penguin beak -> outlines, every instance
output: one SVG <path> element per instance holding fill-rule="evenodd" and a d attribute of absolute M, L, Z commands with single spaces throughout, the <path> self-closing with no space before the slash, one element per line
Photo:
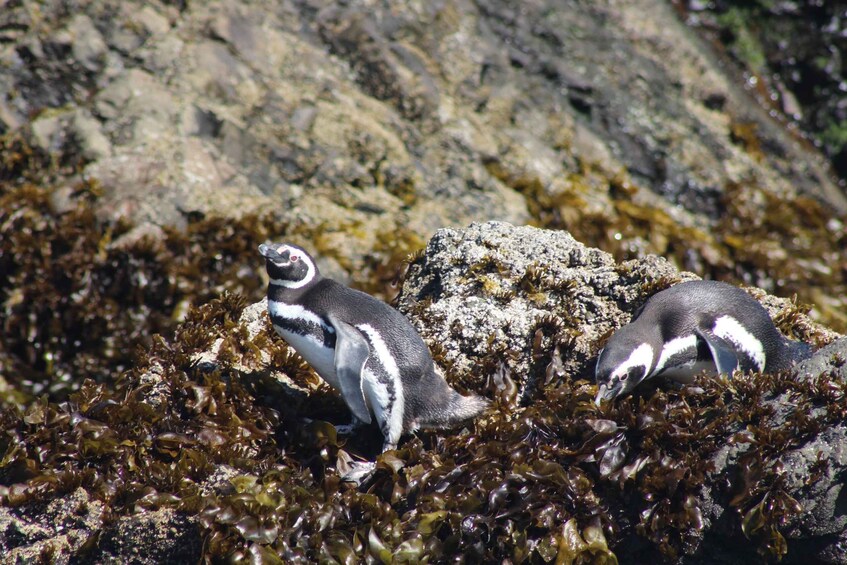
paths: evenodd
<path fill-rule="evenodd" d="M 619 385 L 615 387 L 608 387 L 605 383 L 598 386 L 598 392 L 595 398 L 595 405 L 599 407 L 602 400 L 610 401 L 615 399 L 620 393 L 622 387 Z"/>
<path fill-rule="evenodd" d="M 601 400 L 603 400 L 607 390 L 606 384 L 601 384 L 598 388 L 598 392 L 596 396 L 594 401 L 595 405 L 599 407 L 601 403 Z"/>
<path fill-rule="evenodd" d="M 272 248 L 264 243 L 259 245 L 258 250 L 261 255 L 267 258 L 272 250 Z"/>

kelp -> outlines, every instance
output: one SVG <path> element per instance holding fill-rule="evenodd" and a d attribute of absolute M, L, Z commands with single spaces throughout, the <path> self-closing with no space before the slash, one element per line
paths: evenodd
<path fill-rule="evenodd" d="M 25 410 L 9 408 L 0 413 L 0 494 L 5 505 L 18 506 L 48 500 L 79 487 L 111 506 L 113 515 L 131 515 L 144 509 L 173 508 L 197 518 L 204 540 L 201 558 L 292 562 L 328 560 L 343 562 L 410 560 L 448 561 L 462 556 L 480 561 L 616 563 L 616 553 L 636 536 L 650 543 L 627 558 L 671 560 L 697 551 L 706 525 L 700 490 L 705 482 L 716 486 L 737 512 L 737 527 L 764 556 L 779 557 L 787 546 L 780 529 L 801 510 L 785 488 L 780 456 L 844 415 L 844 384 L 820 378 L 800 383 L 784 375 L 748 376 L 698 381 L 701 392 L 656 390 L 596 408 L 593 384 L 561 374 L 540 384 L 533 403 L 525 408 L 503 401 L 466 428 L 443 432 L 422 432 L 403 441 L 398 450 L 379 455 L 375 475 L 361 490 L 340 481 L 338 469 L 351 454 L 362 453 L 364 440 L 339 437 L 327 422 L 313 419 L 320 408 L 310 403 L 293 404 L 271 393 L 263 381 L 241 378 L 224 361 L 209 369 L 192 360 L 210 344 L 187 336 L 203 327 L 214 337 L 239 331 L 237 319 L 245 300 L 232 294 L 191 311 L 173 343 L 157 337 L 149 351 L 148 365 L 129 372 L 112 384 L 87 381 L 64 402 L 55 403 L 42 396 Z M 728 445 L 747 447 L 737 466 L 716 474 L 713 457 Z M 798 410 L 783 422 L 766 400 L 788 394 Z M 208 483 L 219 468 L 231 469 L 228 478 L 209 490 Z M 537 353 L 555 373 L 556 349 Z M 255 340 L 269 339 L 269 347 L 282 347 L 265 326 Z M 250 348 L 244 346 L 234 362 L 250 361 Z M 539 330 L 554 334 L 555 324 L 541 320 Z M 348 416 L 339 408 L 334 418 L 342 423 Z M 297 363 L 282 368 L 297 373 Z M 375 428 L 361 434 L 379 436 Z"/>
<path fill-rule="evenodd" d="M 9 167 L 6 180 L 0 181 L 0 282 L 0 320 L 4 337 L 0 352 L 2 375 L 18 392 L 36 396 L 44 392 L 58 399 L 79 387 L 84 377 L 105 382 L 133 366 L 137 350 L 149 347 L 153 334 L 171 335 L 191 304 L 203 304 L 226 292 L 239 293 L 253 301 L 261 297 L 265 289 L 260 266 L 255 264 L 257 244 L 286 232 L 286 226 L 272 216 L 246 217 L 235 221 L 216 218 L 189 220 L 185 230 L 165 229 L 163 238 L 144 236 L 120 242 L 133 228 L 127 221 L 99 219 L 92 209 L 101 192 L 95 181 L 81 181 L 61 198 L 55 190 L 32 184 L 38 168 L 45 166 L 46 157 L 17 141 L 6 140 L 11 146 L 0 152 Z"/>

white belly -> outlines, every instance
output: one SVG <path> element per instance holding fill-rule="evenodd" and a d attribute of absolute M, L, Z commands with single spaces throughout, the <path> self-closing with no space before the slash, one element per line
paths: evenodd
<path fill-rule="evenodd" d="M 323 343 L 310 336 L 305 336 L 298 333 L 288 331 L 278 326 L 274 326 L 278 334 L 303 357 L 306 362 L 317 372 L 319 376 L 336 389 L 340 391 L 340 388 L 336 374 L 334 358 L 335 354 L 334 349 L 325 347 Z"/>
<path fill-rule="evenodd" d="M 690 384 L 695 379 L 693 378 L 705 371 L 713 376 L 718 374 L 714 361 L 708 360 L 706 361 L 694 361 L 681 365 L 670 367 L 662 371 L 659 375 L 666 378 L 685 384 Z"/>

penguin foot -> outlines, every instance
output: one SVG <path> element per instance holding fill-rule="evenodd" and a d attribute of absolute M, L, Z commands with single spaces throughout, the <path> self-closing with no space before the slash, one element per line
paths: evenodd
<path fill-rule="evenodd" d="M 355 417 L 354 416 L 349 424 L 336 425 L 334 426 L 336 430 L 338 435 L 351 435 L 356 432 L 360 429 L 367 426 L 369 424 Z"/>
<path fill-rule="evenodd" d="M 358 487 L 371 478 L 376 470 L 376 462 L 372 461 L 349 461 L 342 465 L 338 465 L 338 470 L 341 475 L 341 480 L 346 482 L 355 484 Z M 346 468 L 342 472 L 342 466 Z"/>
<path fill-rule="evenodd" d="M 352 435 L 359 426 L 353 422 L 349 424 L 339 425 L 335 425 L 335 429 L 339 435 Z"/>

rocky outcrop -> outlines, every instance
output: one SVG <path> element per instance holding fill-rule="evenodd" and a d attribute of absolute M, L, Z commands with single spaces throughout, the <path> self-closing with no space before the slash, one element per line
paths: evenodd
<path fill-rule="evenodd" d="M 438 352 L 441 360 L 463 379 L 474 380 L 480 366 L 494 368 L 502 366 L 521 380 L 521 390 L 535 378 L 544 377 L 549 358 L 538 354 L 557 346 L 563 356 L 560 370 L 574 378 L 593 378 L 593 362 L 606 337 L 627 321 L 649 296 L 673 283 L 696 278 L 692 273 L 680 273 L 668 261 L 652 255 L 643 260 L 618 263 L 609 254 L 577 242 L 570 234 L 487 222 L 458 230 L 438 230 L 420 259 L 411 265 L 398 304 Z M 837 335 L 804 316 L 792 317 L 792 329 L 802 340 L 825 344 Z M 797 309 L 789 300 L 767 297 L 751 288 L 777 321 Z"/>
<path fill-rule="evenodd" d="M 659 257 L 617 264 L 608 254 L 583 246 L 568 234 L 488 222 L 460 230 L 439 230 L 423 255 L 411 268 L 398 303 L 451 369 L 453 377 L 478 390 L 488 385 L 505 406 L 528 405 L 546 398 L 561 380 L 593 379 L 593 361 L 606 336 L 626 322 L 647 297 L 676 282 L 692 278 L 692 274 L 680 273 Z M 840 504 L 845 468 L 843 411 L 847 341 L 799 313 L 795 304 L 751 290 L 785 332 L 817 345 L 829 344 L 782 379 L 774 379 L 763 386 L 746 377 L 704 393 L 714 399 L 731 398 L 721 410 L 751 411 L 736 420 L 725 418 L 726 428 L 710 431 L 712 448 L 699 454 L 706 461 L 688 462 L 684 473 L 703 472 L 702 483 L 684 501 L 683 550 L 675 559 L 687 563 L 740 562 L 758 550 L 763 554 L 802 564 L 811 554 L 823 562 L 845 562 L 841 541 L 847 526 Z M 638 435 L 651 435 L 672 419 L 676 410 L 708 407 L 709 401 L 684 398 L 665 400 L 659 408 L 639 403 L 636 427 L 624 425 L 615 409 L 588 417 L 592 429 L 581 449 L 589 448 L 588 460 L 596 462 L 602 483 L 637 484 L 646 466 L 659 463 Z M 643 502 L 631 499 L 643 517 L 662 514 L 654 494 L 645 493 Z M 625 536 L 615 550 L 619 557 L 639 551 L 639 542 Z M 511 400 L 502 396 L 504 378 L 516 381 Z M 673 456 L 660 464 L 674 467 Z M 641 523 L 642 535 L 652 527 Z M 667 539 L 667 533 L 653 539 Z"/>
<path fill-rule="evenodd" d="M 197 525 L 197 519 L 171 509 L 164 509 L 122 517 L 113 523 L 109 511 L 101 501 L 93 500 L 84 489 L 80 488 L 67 495 L 55 499 L 47 504 L 15 509 L 0 506 L 0 542 L 6 563 L 47 563 L 60 564 L 107 561 L 138 564 L 196 561 L 201 554 L 202 540 Z"/>
<path fill-rule="evenodd" d="M 215 558 L 299 561 L 413 560 L 425 554 L 482 561 L 624 556 L 643 561 L 732 562 L 758 553 L 800 563 L 809 556 L 843 563 L 843 340 L 811 318 L 846 328 L 845 200 L 817 151 L 771 118 L 662 0 L 617 3 L 470 1 L 428 3 L 235 0 L 204 2 L 88 0 L 72 3 L 20 0 L 0 9 L 0 186 L 4 284 L 0 286 L 7 338 L 0 346 L 0 550 L 22 561 L 195 561 L 202 552 Z M 369 448 L 337 437 L 329 423 L 347 419 L 343 404 L 268 330 L 261 303 L 246 308 L 224 289 L 254 292 L 260 285 L 250 250 L 264 238 L 284 236 L 314 249 L 324 272 L 383 292 L 402 259 L 433 236 L 428 249 L 412 261 L 397 305 L 417 326 L 456 385 L 490 396 L 498 408 L 464 430 L 409 438 L 396 453 L 384 455 L 368 491 L 340 486 L 336 470 Z M 605 338 L 651 294 L 692 274 L 747 283 L 786 333 L 823 348 L 794 375 L 702 382 L 700 392 L 655 390 L 599 409 L 592 404 L 592 363 Z M 486 219 L 570 230 L 554 232 L 494 223 L 437 231 Z M 145 344 L 140 365 L 124 374 L 137 344 Z M 798 305 L 767 292 L 813 303 L 812 318 Z"/>

